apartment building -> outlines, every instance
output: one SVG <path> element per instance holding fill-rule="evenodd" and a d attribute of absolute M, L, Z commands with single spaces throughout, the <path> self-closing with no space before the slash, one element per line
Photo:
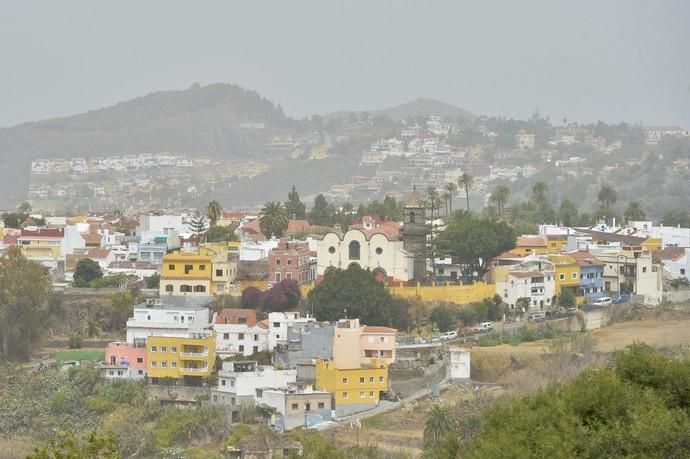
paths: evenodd
<path fill-rule="evenodd" d="M 227 308 L 214 315 L 213 327 L 216 332 L 217 352 L 221 357 L 237 355 L 247 356 L 269 350 L 269 328 L 266 322 L 257 321 L 256 311 L 249 309 L 235 309 Z"/>
<path fill-rule="evenodd" d="M 148 381 L 152 384 L 170 384 L 192 386 L 200 386 L 205 384 L 213 371 L 215 362 L 215 338 L 213 330 L 195 330 L 188 332 L 186 336 L 155 335 L 148 338 L 146 344 L 146 356 L 148 376 Z"/>

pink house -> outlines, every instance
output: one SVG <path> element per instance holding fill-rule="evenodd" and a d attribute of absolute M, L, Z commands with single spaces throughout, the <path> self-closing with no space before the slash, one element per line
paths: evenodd
<path fill-rule="evenodd" d="M 136 347 L 132 344 L 124 342 L 112 342 L 105 348 L 105 360 L 100 366 L 103 377 L 107 379 L 143 379 L 146 375 L 146 347 Z"/>
<path fill-rule="evenodd" d="M 396 354 L 396 338 L 397 330 L 392 328 L 380 326 L 364 326 L 360 338 L 360 346 L 362 353 L 361 359 L 363 365 L 372 364 L 376 361 L 389 365 L 395 362 Z"/>

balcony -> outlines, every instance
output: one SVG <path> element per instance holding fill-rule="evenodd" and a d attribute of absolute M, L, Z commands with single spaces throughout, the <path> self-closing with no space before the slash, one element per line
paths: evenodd
<path fill-rule="evenodd" d="M 181 352 L 180 355 L 182 357 L 208 357 L 208 352 L 207 350 L 203 352 Z"/>
<path fill-rule="evenodd" d="M 185 367 L 180 367 L 179 370 L 180 374 L 197 375 L 203 373 L 207 373 L 209 370 L 208 366 L 204 366 L 206 367 L 197 368 Z"/>

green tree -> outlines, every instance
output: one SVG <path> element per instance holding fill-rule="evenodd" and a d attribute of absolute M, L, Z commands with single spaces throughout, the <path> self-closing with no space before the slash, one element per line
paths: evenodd
<path fill-rule="evenodd" d="M 453 210 L 453 205 L 452 200 L 455 193 L 456 195 L 458 188 L 458 186 L 453 182 L 449 182 L 445 184 L 445 189 L 448 194 L 449 202 L 449 214 L 452 214 Z"/>
<path fill-rule="evenodd" d="M 235 228 L 231 226 L 213 226 L 204 234 L 206 242 L 213 242 L 234 241 L 238 238 L 235 233 Z"/>
<path fill-rule="evenodd" d="M 79 260 L 76 266 L 73 278 L 76 286 L 87 286 L 94 280 L 102 278 L 103 274 L 99 264 L 91 259 L 88 258 Z"/>
<path fill-rule="evenodd" d="M 12 228 L 21 228 L 22 223 L 27 219 L 28 215 L 20 213 L 3 213 L 2 217 L 5 227 Z"/>
<path fill-rule="evenodd" d="M 452 222 L 445 230 L 439 234 L 437 244 L 439 253 L 452 257 L 453 261 L 465 265 L 467 270 L 465 274 L 469 278 L 475 270 L 480 276 L 485 272 L 493 258 L 503 252 L 515 248 L 516 236 L 512 228 L 505 223 L 476 218 L 467 218 Z"/>
<path fill-rule="evenodd" d="M 466 196 L 467 211 L 470 212 L 470 206 L 469 191 L 472 187 L 474 183 L 474 178 L 469 172 L 464 172 L 458 180 L 458 185 L 464 188 Z"/>
<path fill-rule="evenodd" d="M 604 209 L 611 209 L 612 205 L 617 201 L 617 192 L 613 187 L 608 184 L 603 184 L 598 193 L 597 198 L 600 203 Z"/>
<path fill-rule="evenodd" d="M 133 308 L 140 298 L 129 290 L 110 294 L 107 298 L 108 300 L 103 309 L 104 315 L 103 325 L 106 330 L 118 332 L 122 330 L 126 327 L 126 323 L 128 319 L 133 313 Z"/>
<path fill-rule="evenodd" d="M 447 304 L 443 304 L 436 307 L 431 311 L 430 320 L 435 324 L 439 331 L 444 332 L 451 330 L 455 327 L 456 313 L 456 308 Z"/>
<path fill-rule="evenodd" d="M 438 404 L 435 404 L 431 409 L 426 418 L 424 428 L 424 443 L 427 447 L 431 446 L 440 441 L 447 434 L 458 430 L 459 422 L 457 417 L 450 407 Z"/>
<path fill-rule="evenodd" d="M 285 206 L 288 217 L 291 219 L 303 220 L 306 219 L 306 205 L 301 201 L 298 193 L 295 186 L 293 185 L 291 190 L 288 194 L 288 199 L 285 203 Z"/>
<path fill-rule="evenodd" d="M 320 194 L 315 197 L 313 208 L 308 212 L 308 220 L 311 225 L 331 226 L 333 221 L 334 213 L 334 209 L 328 203 L 323 194 Z"/>
<path fill-rule="evenodd" d="M 636 221 L 645 220 L 646 214 L 642 208 L 639 201 L 632 201 L 628 203 L 628 204 L 624 212 L 624 216 L 627 221 Z"/>
<path fill-rule="evenodd" d="M 559 306 L 566 308 L 572 308 L 576 306 L 576 295 L 572 289 L 562 289 L 561 294 L 558 299 Z"/>
<path fill-rule="evenodd" d="M 288 226 L 288 217 L 284 205 L 280 202 L 268 201 L 265 204 L 261 210 L 259 218 L 259 224 L 261 231 L 267 239 L 274 236 L 277 238 L 281 238 L 287 230 Z"/>
<path fill-rule="evenodd" d="M 221 218 L 222 214 L 222 208 L 220 204 L 217 200 L 212 200 L 208 205 L 206 209 L 206 215 L 210 222 L 210 227 L 214 227 L 219 219 Z"/>
<path fill-rule="evenodd" d="M 574 203 L 568 199 L 566 197 L 562 202 L 558 211 L 560 223 L 565 226 L 570 227 L 578 224 L 578 210 Z"/>
<path fill-rule="evenodd" d="M 368 270 L 364 270 L 356 264 L 352 264 L 347 270 L 333 270 L 326 273 L 322 282 L 309 292 L 307 299 L 307 308 L 313 311 L 317 321 L 333 321 L 346 317 L 358 317 L 363 324 L 389 326 L 392 322 L 393 298 L 383 283 L 376 280 L 374 274 Z"/>
<path fill-rule="evenodd" d="M 44 329 L 43 320 L 46 315 L 48 300 L 52 287 L 52 282 L 46 269 L 38 263 L 26 259 L 19 247 L 10 247 L 4 256 L 0 258 L 0 337 L 2 344 L 0 356 L 4 359 L 28 359 L 32 351 L 32 343 L 40 337 L 40 332 Z"/>
<path fill-rule="evenodd" d="M 160 274 L 158 273 L 154 273 L 154 274 L 150 276 L 145 278 L 145 284 L 147 289 L 158 289 L 160 286 Z"/>
<path fill-rule="evenodd" d="M 70 432 L 63 433 L 56 439 L 51 440 L 49 444 L 43 447 L 38 449 L 27 457 L 27 459 L 122 459 L 123 455 L 118 448 L 113 435 L 104 435 L 94 431 L 85 437 L 81 438 Z"/>
<path fill-rule="evenodd" d="M 190 221 L 189 226 L 193 234 L 197 236 L 197 238 L 201 239 L 202 234 L 207 230 L 208 226 L 207 222 L 205 217 L 198 212 L 196 212 Z"/>
<path fill-rule="evenodd" d="M 490 197 L 490 201 L 496 205 L 499 216 L 503 214 L 505 210 L 505 206 L 509 199 L 511 193 L 510 188 L 504 185 L 499 185 L 501 186 L 496 187 Z"/>
<path fill-rule="evenodd" d="M 17 208 L 18 212 L 22 214 L 29 214 L 32 210 L 32 205 L 27 201 L 23 201 Z"/>

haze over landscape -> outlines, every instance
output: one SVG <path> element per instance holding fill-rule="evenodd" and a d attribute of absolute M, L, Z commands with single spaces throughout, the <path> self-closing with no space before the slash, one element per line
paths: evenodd
<path fill-rule="evenodd" d="M 545 1 L 518 2 L 504 1 L 474 2 L 434 1 L 424 3 L 384 1 L 211 2 L 200 5 L 182 1 L 119 2 L 107 5 L 83 0 L 66 3 L 13 2 L 4 6 L 0 21 L 0 53 L 4 58 L 0 79 L 0 127 L 96 109 L 159 90 L 186 88 L 193 83 L 231 82 L 256 91 L 284 106 L 288 115 L 300 117 L 342 110 L 377 110 L 420 97 L 436 98 L 479 114 L 526 118 L 537 108 L 553 119 L 660 124 L 690 125 L 690 3 L 681 0 L 657 2 L 588 0 L 575 3 Z"/>
<path fill-rule="evenodd" d="M 167 1 L 73 2 L 4 2 L 0 13 L 0 459 L 374 459 L 689 458 L 690 449 L 690 0 L 507 0 Z"/>

